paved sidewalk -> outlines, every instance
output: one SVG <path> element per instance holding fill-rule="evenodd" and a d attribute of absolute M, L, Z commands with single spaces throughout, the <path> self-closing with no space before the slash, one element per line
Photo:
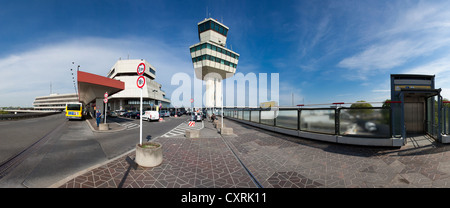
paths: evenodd
<path fill-rule="evenodd" d="M 154 139 L 163 145 L 164 161 L 159 167 L 147 168 L 138 167 L 135 171 L 130 164 L 136 153 L 132 151 L 118 158 L 54 185 L 54 187 L 79 188 L 86 187 L 168 188 L 235 187 L 258 187 L 238 160 L 238 157 L 259 183 L 266 188 L 307 188 L 324 187 L 328 188 L 339 187 L 347 188 L 354 187 L 450 187 L 450 146 L 433 142 L 424 143 L 412 142 L 402 148 L 368 147 L 329 143 L 304 139 L 276 133 L 252 127 L 233 121 L 225 120 L 225 126 L 233 128 L 235 136 L 222 136 L 213 128 L 211 123 L 205 121 L 205 127 L 201 132 L 201 138 L 195 139 L 188 139 L 183 136 L 160 138 Z"/>

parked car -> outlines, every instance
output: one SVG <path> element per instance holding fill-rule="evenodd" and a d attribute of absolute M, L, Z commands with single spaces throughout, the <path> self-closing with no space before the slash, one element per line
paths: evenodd
<path fill-rule="evenodd" d="M 176 115 L 179 117 L 183 115 L 183 113 L 179 111 L 178 111 L 177 110 Z"/>
<path fill-rule="evenodd" d="M 122 116 L 125 117 L 129 118 L 131 116 L 131 112 L 125 112 L 125 114 L 124 112 Z"/>
<path fill-rule="evenodd" d="M 203 113 L 199 112 L 201 113 L 197 113 L 197 121 L 202 121 L 204 117 L 203 118 Z"/>
<path fill-rule="evenodd" d="M 377 131 L 377 128 L 375 123 L 369 121 L 365 123 L 365 129 L 369 132 L 373 132 Z"/>
<path fill-rule="evenodd" d="M 170 116 L 170 112 L 165 110 L 161 110 L 160 113 L 160 117 L 169 117 Z"/>
<path fill-rule="evenodd" d="M 115 111 L 111 112 L 112 113 L 108 116 L 113 117 L 117 117 L 118 116 L 117 112 L 113 112 Z"/>
<path fill-rule="evenodd" d="M 189 120 L 194 121 L 202 121 L 203 119 L 202 113 L 192 112 L 191 115 L 191 119 Z"/>
<path fill-rule="evenodd" d="M 159 120 L 159 115 L 158 111 L 145 111 L 142 117 L 143 120 L 151 121 L 154 120 Z"/>
<path fill-rule="evenodd" d="M 127 112 L 123 110 L 121 111 L 119 111 L 119 116 L 124 117 L 124 114 Z"/>
<path fill-rule="evenodd" d="M 131 118 L 139 119 L 140 117 L 140 112 L 138 111 L 133 111 L 135 112 L 131 112 L 130 117 Z"/>

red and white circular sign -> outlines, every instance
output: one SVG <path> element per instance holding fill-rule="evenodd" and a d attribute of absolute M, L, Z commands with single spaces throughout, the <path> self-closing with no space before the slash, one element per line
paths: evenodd
<path fill-rule="evenodd" d="M 107 103 L 108 101 L 108 99 L 106 97 L 104 100 L 104 103 Z"/>
<path fill-rule="evenodd" d="M 193 97 L 192 99 L 191 97 L 190 102 L 193 103 L 194 101 Z"/>
<path fill-rule="evenodd" d="M 139 76 L 137 80 L 137 86 L 138 88 L 142 88 L 145 84 L 145 80 L 144 76 Z"/>
<path fill-rule="evenodd" d="M 144 63 L 140 63 L 137 68 L 137 74 L 139 75 L 143 75 L 145 71 L 145 64 Z"/>
<path fill-rule="evenodd" d="M 108 93 L 106 92 L 105 91 L 104 97 L 107 98 L 108 97 Z"/>

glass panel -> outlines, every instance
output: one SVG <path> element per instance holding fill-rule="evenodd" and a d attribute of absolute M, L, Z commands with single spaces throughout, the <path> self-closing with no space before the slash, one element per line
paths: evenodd
<path fill-rule="evenodd" d="M 276 118 L 276 126 L 292 129 L 297 129 L 298 113 L 298 111 L 296 110 L 280 110 L 276 112 L 278 114 Z"/>
<path fill-rule="evenodd" d="M 274 112 L 276 111 L 261 111 L 261 123 L 264 124 L 270 125 L 273 126 L 274 124 L 274 114 L 275 116 Z"/>
<path fill-rule="evenodd" d="M 243 120 L 249 121 L 250 119 L 250 111 L 245 110 L 244 112 L 243 110 Z"/>
<path fill-rule="evenodd" d="M 390 106 L 391 106 L 392 116 L 392 133 L 394 137 L 400 137 L 402 133 L 401 131 L 402 127 L 401 118 L 401 103 L 391 103 Z"/>
<path fill-rule="evenodd" d="M 427 97 L 427 102 L 426 106 L 427 110 L 426 111 L 427 115 L 427 119 L 426 124 L 427 122 L 427 132 L 432 135 L 434 135 L 434 102 L 434 98 L 433 97 L 429 97 L 428 99 Z"/>
<path fill-rule="evenodd" d="M 259 123 L 259 111 L 251 111 L 251 116 L 250 121 L 254 122 Z"/>
<path fill-rule="evenodd" d="M 300 130 L 316 132 L 323 133 L 335 134 L 335 109 L 303 109 L 302 111 L 301 109 L 300 124 Z"/>
<path fill-rule="evenodd" d="M 243 119 L 242 116 L 242 110 L 238 110 L 237 113 L 237 118 L 242 120 Z"/>
<path fill-rule="evenodd" d="M 390 137 L 390 113 L 389 109 L 384 109 L 362 108 L 358 109 L 354 108 L 355 109 L 341 109 L 339 117 L 340 129 L 340 135 L 358 135 L 374 137 L 383 137 L 387 138 Z"/>
<path fill-rule="evenodd" d="M 80 111 L 81 107 L 81 104 L 67 104 L 67 110 L 69 110 Z"/>
<path fill-rule="evenodd" d="M 219 25 L 218 24 L 214 24 L 215 28 L 214 26 L 214 30 L 218 32 L 219 30 Z"/>

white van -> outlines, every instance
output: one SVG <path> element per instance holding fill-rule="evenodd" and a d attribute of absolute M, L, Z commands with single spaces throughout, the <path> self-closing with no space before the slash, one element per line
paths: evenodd
<path fill-rule="evenodd" d="M 143 120 L 151 121 L 154 120 L 159 120 L 159 112 L 157 111 L 145 111 L 143 116 L 142 117 Z"/>

